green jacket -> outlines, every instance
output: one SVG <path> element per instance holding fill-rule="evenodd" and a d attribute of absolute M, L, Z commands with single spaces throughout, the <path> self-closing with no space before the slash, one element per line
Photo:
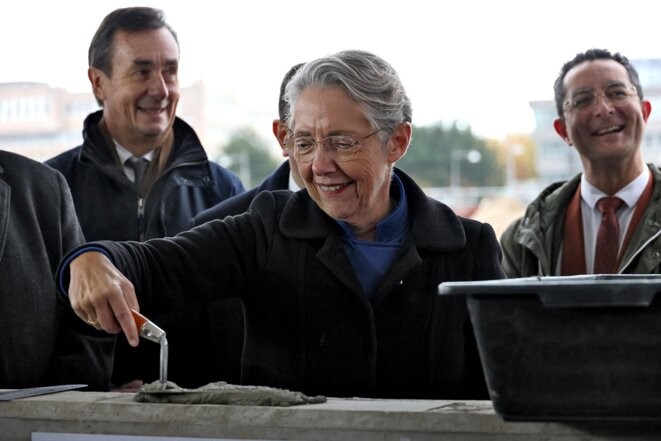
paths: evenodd
<path fill-rule="evenodd" d="M 545 276 L 558 275 L 554 273 L 562 247 L 565 211 L 580 182 L 580 174 L 568 181 L 555 183 L 546 188 L 527 208 L 525 215 L 511 224 L 501 237 L 501 245 L 503 252 L 503 267 L 508 277 Z M 626 249 L 618 269 L 618 273 L 641 274 L 661 273 L 661 172 L 656 166 L 649 164 L 654 180 L 652 197 Z"/>

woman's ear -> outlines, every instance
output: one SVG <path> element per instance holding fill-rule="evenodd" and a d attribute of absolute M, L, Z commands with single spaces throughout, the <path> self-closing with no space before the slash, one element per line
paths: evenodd
<path fill-rule="evenodd" d="M 390 137 L 388 152 L 388 161 L 391 163 L 395 163 L 404 156 L 409 146 L 412 133 L 412 128 L 411 124 L 407 122 L 403 122 L 398 125 L 393 132 Z"/>

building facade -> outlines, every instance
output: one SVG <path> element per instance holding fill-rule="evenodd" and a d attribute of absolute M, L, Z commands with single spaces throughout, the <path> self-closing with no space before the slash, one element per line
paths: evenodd
<path fill-rule="evenodd" d="M 30 82 L 0 83 L 0 150 L 15 152 L 39 161 L 45 160 L 82 143 L 82 128 L 85 117 L 100 108 L 92 93 L 72 93 L 60 88 L 54 88 L 46 84 Z M 204 145 L 219 145 L 220 141 L 213 137 L 208 136 L 207 121 L 205 117 L 205 88 L 200 80 L 189 87 L 181 88 L 181 97 L 177 113 L 181 117 L 195 129 Z M 226 132 L 216 130 L 221 137 Z M 209 155 L 214 157 L 213 151 Z"/>

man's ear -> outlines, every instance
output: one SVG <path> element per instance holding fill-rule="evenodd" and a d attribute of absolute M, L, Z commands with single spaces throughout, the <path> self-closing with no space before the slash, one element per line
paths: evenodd
<path fill-rule="evenodd" d="M 88 70 L 88 78 L 91 84 L 93 93 L 97 99 L 102 102 L 105 101 L 105 93 L 106 89 L 105 85 L 108 80 L 107 76 L 99 69 L 91 67 Z"/>
<path fill-rule="evenodd" d="M 568 136 L 566 124 L 565 120 L 562 118 L 556 118 L 553 123 L 554 128 L 557 134 L 571 147 L 572 143 L 569 138 Z"/>
<path fill-rule="evenodd" d="M 272 129 L 273 133 L 277 140 L 282 150 L 283 157 L 289 156 L 288 150 L 285 146 L 285 139 L 289 133 L 288 127 L 286 123 L 278 119 L 274 119 L 272 123 Z"/>
<path fill-rule="evenodd" d="M 651 102 L 648 100 L 643 100 L 641 104 L 643 117 L 645 122 L 647 122 L 652 110 Z"/>
<path fill-rule="evenodd" d="M 388 154 L 388 162 L 395 163 L 404 156 L 409 146 L 412 134 L 412 129 L 411 124 L 407 122 L 404 122 L 399 124 L 390 136 L 390 140 Z"/>

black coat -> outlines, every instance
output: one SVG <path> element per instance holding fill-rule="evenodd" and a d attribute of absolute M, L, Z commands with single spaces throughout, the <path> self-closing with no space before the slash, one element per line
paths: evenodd
<path fill-rule="evenodd" d="M 66 182 L 60 174 L 47 166 L 15 154 L 0 151 L 0 388 L 19 388 L 60 383 L 86 383 L 93 389 L 104 390 L 109 387 L 112 356 L 112 340 L 81 321 L 74 315 L 68 303 L 58 298 L 54 275 L 57 265 L 66 252 L 84 242 Z"/>
<path fill-rule="evenodd" d="M 207 223 L 173 238 L 137 243 L 101 243 L 122 272 L 134 283 L 142 304 L 165 300 L 175 303 L 182 298 L 212 301 L 223 296 L 241 296 L 245 310 L 246 337 L 242 365 L 242 383 L 267 385 L 332 396 L 353 396 L 456 399 L 488 398 L 464 297 L 438 296 L 438 285 L 445 281 L 501 278 L 500 249 L 492 228 L 486 224 L 458 217 L 446 206 L 425 196 L 421 189 L 401 171 L 395 171 L 403 182 L 408 201 L 411 230 L 397 258 L 370 299 L 364 294 L 347 255 L 336 222 L 321 211 L 305 192 L 260 192 L 246 214 Z"/>
<path fill-rule="evenodd" d="M 192 226 L 197 226 L 214 219 L 222 219 L 226 216 L 240 214 L 248 210 L 249 207 L 256 195 L 263 191 L 286 190 L 289 188 L 290 169 L 289 161 L 285 161 L 258 186 L 251 189 L 241 194 L 237 195 L 225 200 L 214 206 L 201 212 L 194 217 Z"/>
<path fill-rule="evenodd" d="M 198 213 L 228 198 L 243 192 L 244 188 L 236 174 L 210 161 L 193 129 L 181 119 L 176 118 L 173 126 L 174 141 L 166 169 L 153 185 L 144 201 L 144 213 L 139 222 L 138 215 L 139 197 L 133 185 L 116 161 L 113 152 L 114 146 L 108 146 L 98 124 L 102 116 L 102 110 L 88 116 L 85 121 L 83 133 L 84 143 L 45 162 L 61 172 L 69 184 L 80 223 L 86 238 L 91 241 L 100 240 L 138 240 L 159 237 L 173 236 L 187 228 L 192 218 Z"/>
<path fill-rule="evenodd" d="M 181 119 L 176 118 L 173 125 L 174 141 L 165 171 L 154 183 L 143 201 L 115 159 L 113 146 L 108 144 L 99 126 L 102 110 L 89 115 L 85 120 L 82 145 L 56 156 L 46 162 L 64 175 L 70 186 L 77 214 L 85 236 L 89 240 L 138 240 L 175 235 L 188 228 L 191 219 L 199 212 L 245 190 L 236 174 L 210 161 L 193 129 Z M 168 337 L 174 347 L 170 352 L 170 376 L 184 386 L 195 387 L 217 378 L 202 373 L 202 367 L 209 366 L 208 342 L 196 338 L 206 333 L 206 309 L 194 304 L 182 303 L 177 309 L 166 312 L 156 304 L 142 311 L 168 332 Z M 113 380 L 118 385 L 138 378 L 149 382 L 158 378 L 159 345 L 142 345 L 137 349 L 129 346 L 125 339 L 119 338 L 117 344 Z"/>
<path fill-rule="evenodd" d="M 209 374 L 201 377 L 202 381 L 208 378 L 235 383 L 240 383 L 241 362 L 244 340 L 244 325 L 242 304 L 240 298 L 236 297 L 219 299 L 207 305 L 207 325 L 204 329 L 205 335 L 198 335 L 199 340 L 207 342 L 208 366 L 206 370 Z M 222 219 L 228 216 L 236 215 L 246 212 L 256 195 L 263 191 L 285 190 L 289 187 L 290 169 L 289 162 L 285 161 L 258 186 L 225 200 L 214 206 L 199 213 L 192 221 L 191 228 L 214 219 Z M 193 371 L 190 376 L 196 376 Z"/>

